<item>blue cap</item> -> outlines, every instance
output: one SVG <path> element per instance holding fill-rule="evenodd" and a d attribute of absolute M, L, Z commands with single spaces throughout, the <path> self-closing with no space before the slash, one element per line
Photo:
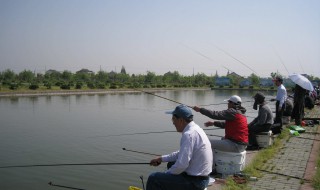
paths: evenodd
<path fill-rule="evenodd" d="M 192 116 L 193 116 L 191 109 L 190 109 L 185 105 L 180 105 L 176 107 L 175 110 L 166 112 L 168 114 L 173 114 L 178 116 L 179 117 L 184 118 L 188 118 Z"/>

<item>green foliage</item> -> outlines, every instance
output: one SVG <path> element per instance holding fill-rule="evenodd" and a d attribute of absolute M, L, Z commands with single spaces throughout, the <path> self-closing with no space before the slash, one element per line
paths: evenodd
<path fill-rule="evenodd" d="M 114 83 L 113 82 L 110 86 L 110 89 L 117 89 L 117 85 Z"/>
<path fill-rule="evenodd" d="M 127 74 L 124 67 L 122 67 L 121 72 L 117 73 L 113 71 L 110 72 L 100 71 L 95 74 L 87 69 L 82 69 L 74 74 L 69 71 L 58 72 L 54 70 L 48 70 L 45 74 L 35 73 L 31 71 L 25 70 L 18 74 L 16 74 L 10 69 L 0 72 L 0 87 L 15 89 L 19 87 L 18 83 L 23 85 L 20 87 L 29 87 L 29 85 L 34 83 L 39 84 L 39 88 L 41 88 L 41 84 L 48 89 L 56 89 L 60 88 L 65 89 L 71 89 L 73 88 L 78 89 L 87 88 L 91 89 L 118 88 L 164 88 L 168 87 L 183 88 L 196 87 L 194 88 L 203 87 L 209 87 L 214 88 L 215 76 L 207 76 L 202 73 L 190 76 L 183 76 L 178 71 L 168 72 L 163 75 L 157 75 L 153 72 L 148 71 L 145 75 L 141 74 L 137 75 L 133 74 L 131 76 Z M 228 88 L 232 88 L 235 86 L 239 86 L 239 76 L 230 74 L 228 77 L 232 81 Z M 254 88 L 259 79 L 257 75 L 251 74 L 251 79 L 253 83 Z M 225 88 L 222 84 L 219 88 Z M 271 87 L 272 90 L 275 87 Z"/>
<path fill-rule="evenodd" d="M 60 88 L 64 90 L 68 90 L 71 89 L 70 85 L 65 83 L 63 84 L 62 85 L 61 83 Z"/>
<path fill-rule="evenodd" d="M 9 85 L 9 89 L 14 90 L 15 90 L 20 86 L 16 83 L 10 83 Z"/>
<path fill-rule="evenodd" d="M 89 89 L 94 89 L 95 87 L 95 86 L 93 82 L 89 82 L 88 81 L 87 86 Z"/>
<path fill-rule="evenodd" d="M 34 83 L 30 85 L 29 88 L 29 89 L 34 90 L 38 89 L 39 87 L 39 85 Z"/>
<path fill-rule="evenodd" d="M 78 81 L 76 84 L 75 88 L 77 89 L 81 89 L 83 87 L 83 83 Z"/>

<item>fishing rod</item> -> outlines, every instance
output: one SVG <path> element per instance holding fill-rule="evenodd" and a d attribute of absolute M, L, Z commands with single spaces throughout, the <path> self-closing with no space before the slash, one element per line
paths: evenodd
<path fill-rule="evenodd" d="M 193 107 L 182 103 L 168 98 L 158 95 L 157 95 L 154 93 L 149 92 L 135 88 L 131 88 L 134 90 L 138 91 L 151 95 L 164 99 L 178 104 L 182 104 L 185 105 L 190 108 L 194 108 Z"/>
<path fill-rule="evenodd" d="M 146 132 L 130 133 L 118 134 L 112 135 L 96 136 L 90 137 L 88 138 L 104 137 L 108 137 L 123 136 L 139 135 L 144 134 L 157 134 L 166 133 L 177 132 L 175 129 L 175 131 L 173 130 L 171 131 L 156 131 Z M 213 128 L 211 129 L 202 129 L 205 130 L 218 130 L 222 128 Z"/>
<path fill-rule="evenodd" d="M 157 156 L 161 156 L 161 155 L 150 153 L 138 151 L 128 149 L 124 148 L 122 148 L 122 150 L 130 152 L 138 153 L 148 155 Z"/>
<path fill-rule="evenodd" d="M 270 171 L 257 168 L 254 169 L 264 172 L 266 172 L 272 174 L 284 176 L 297 179 L 301 180 L 310 181 L 310 180 L 294 176 L 289 175 L 276 172 L 274 172 Z"/>
<path fill-rule="evenodd" d="M 211 58 L 196 50 L 184 44 L 180 44 L 194 52 L 195 53 L 201 56 L 214 63 L 216 62 Z M 235 72 L 230 69 L 222 65 L 219 65 L 222 67 L 226 69 L 226 70 L 230 70 L 231 72 Z"/>
<path fill-rule="evenodd" d="M 257 75 L 258 75 L 254 70 L 244 63 L 238 59 L 233 56 L 232 55 L 221 48 L 217 47 L 219 46 L 214 45 L 217 49 L 221 51 L 227 55 L 240 63 L 244 66 L 251 70 L 251 71 Z"/>
<path fill-rule="evenodd" d="M 282 60 L 280 56 L 277 52 L 273 46 L 273 49 L 275 53 L 279 59 L 281 63 L 284 67 L 288 74 L 289 76 L 289 72 L 286 66 Z"/>
<path fill-rule="evenodd" d="M 315 139 L 303 137 L 297 136 L 294 137 L 297 138 L 304 139 L 316 141 L 320 141 L 320 139 Z"/>
<path fill-rule="evenodd" d="M 207 134 L 207 136 L 211 136 L 220 137 L 225 137 L 220 135 Z"/>
<path fill-rule="evenodd" d="M 50 167 L 67 166 L 90 166 L 107 165 L 148 165 L 151 163 L 147 162 L 140 162 L 142 163 L 136 162 L 138 163 L 130 162 L 125 162 L 121 163 L 73 163 L 55 164 L 43 164 L 25 165 L 18 165 L 4 166 L 0 166 L 0 169 L 13 168 L 21 168 L 38 167 Z"/>
<path fill-rule="evenodd" d="M 70 189 L 81 190 L 85 190 L 85 189 L 73 187 L 67 186 L 62 185 L 54 184 L 50 181 L 48 184 L 51 186 L 59 187 L 64 188 Z"/>

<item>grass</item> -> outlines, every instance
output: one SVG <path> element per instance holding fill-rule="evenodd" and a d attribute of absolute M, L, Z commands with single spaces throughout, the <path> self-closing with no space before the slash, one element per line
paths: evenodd
<path fill-rule="evenodd" d="M 317 167 L 315 176 L 313 177 L 312 184 L 315 190 L 320 190 L 320 151 L 319 151 L 317 160 L 317 164 L 316 168 Z"/>
<path fill-rule="evenodd" d="M 283 130 L 282 133 L 277 136 L 274 141 L 273 145 L 267 148 L 260 150 L 255 156 L 251 162 L 245 168 L 243 172 L 249 176 L 262 177 L 262 175 L 259 169 L 264 169 L 263 167 L 266 162 L 272 158 L 278 153 L 281 152 L 281 149 L 283 145 L 283 141 L 285 141 L 289 139 L 290 138 L 290 134 L 289 130 Z M 227 178 L 226 184 L 223 188 L 223 190 L 244 190 L 251 189 L 246 185 L 248 184 L 238 184 L 234 182 L 231 178 Z M 275 169 L 277 168 L 272 167 L 271 170 Z M 320 166 L 320 159 L 319 161 L 319 168 Z M 320 186 L 320 179 L 319 181 L 319 188 Z M 319 172 L 319 177 L 320 175 L 320 170 Z"/>

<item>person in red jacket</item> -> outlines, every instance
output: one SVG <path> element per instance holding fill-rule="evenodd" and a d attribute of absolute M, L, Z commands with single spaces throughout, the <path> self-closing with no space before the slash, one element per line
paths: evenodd
<path fill-rule="evenodd" d="M 199 112 L 204 115 L 212 119 L 219 120 L 223 121 L 209 121 L 204 124 L 206 127 L 213 126 L 219 127 L 225 129 L 225 136 L 220 140 L 210 139 L 212 149 L 228 152 L 232 152 L 239 153 L 245 151 L 248 144 L 248 126 L 247 119 L 245 115 L 246 109 L 241 106 L 241 98 L 236 95 L 232 95 L 228 100 L 228 109 L 221 111 L 208 110 L 204 108 L 202 108 L 195 106 L 192 108 L 197 112 Z M 213 164 L 213 169 L 215 169 L 215 164 Z"/>

